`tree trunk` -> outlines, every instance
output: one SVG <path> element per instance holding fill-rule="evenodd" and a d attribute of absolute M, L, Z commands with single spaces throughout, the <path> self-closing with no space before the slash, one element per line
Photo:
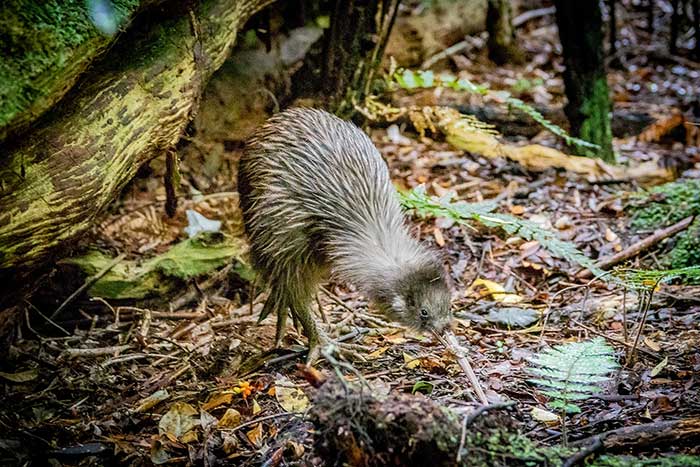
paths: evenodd
<path fill-rule="evenodd" d="M 577 154 L 600 158 L 608 162 L 615 162 L 615 157 L 612 148 L 612 138 L 610 120 L 611 107 L 606 76 L 603 48 L 602 14 L 598 0 L 584 0 L 578 1 L 556 0 L 556 19 L 563 51 L 565 70 L 563 75 L 568 103 L 565 108 L 572 134 L 600 146 L 599 150 L 579 148 Z"/>
<path fill-rule="evenodd" d="M 128 32 L 80 84 L 68 95 L 24 138 L 10 146 L 0 147 L 0 196 L 0 271 L 10 275 L 15 267 L 35 264 L 59 246 L 77 238 L 88 229 L 99 212 L 112 201 L 144 162 L 160 154 L 177 142 L 196 107 L 206 81 L 223 62 L 235 40 L 238 28 L 254 13 L 272 0 L 202 0 L 189 2 L 190 8 L 176 3 L 158 12 L 156 25 L 145 22 Z"/>
<path fill-rule="evenodd" d="M 488 33 L 488 42 L 489 58 L 497 64 L 502 65 L 506 63 L 510 63 L 519 64 L 524 62 L 525 57 L 522 49 L 518 46 L 515 33 L 515 29 L 512 24 L 512 13 L 510 0 L 488 0 L 488 5 L 486 22 L 486 26 Z"/>
<path fill-rule="evenodd" d="M 354 113 L 353 100 L 360 102 L 369 91 L 375 71 L 379 65 L 397 14 L 399 0 L 335 0 L 330 29 L 325 38 L 322 91 L 328 101 L 329 107 L 337 113 L 347 117 Z"/>
<path fill-rule="evenodd" d="M 10 135 L 16 134 L 51 107 L 71 88 L 88 65 L 110 45 L 116 37 L 117 30 L 126 28 L 136 12 L 148 6 L 154 0 L 115 0 L 110 3 L 111 10 L 107 11 L 107 21 L 92 21 L 86 2 L 79 0 L 5 0 L 0 8 L 0 50 L 4 51 L 0 69 L 0 142 Z"/>

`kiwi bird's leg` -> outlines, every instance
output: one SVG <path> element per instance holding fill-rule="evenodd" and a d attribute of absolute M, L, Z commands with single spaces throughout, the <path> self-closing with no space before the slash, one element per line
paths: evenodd
<path fill-rule="evenodd" d="M 308 306 L 291 306 L 292 312 L 294 318 L 299 321 L 308 340 L 309 351 L 307 357 L 307 363 L 312 364 L 317 360 L 320 355 L 321 345 L 321 341 L 316 323 L 311 314 Z"/>
<path fill-rule="evenodd" d="M 279 306 L 277 309 L 277 320 L 276 325 L 275 344 L 275 348 L 280 348 L 284 337 L 286 332 L 286 325 L 288 314 L 288 310 L 286 306 Z"/>

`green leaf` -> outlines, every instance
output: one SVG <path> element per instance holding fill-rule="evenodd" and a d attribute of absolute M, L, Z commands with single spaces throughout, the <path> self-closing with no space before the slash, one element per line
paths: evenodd
<path fill-rule="evenodd" d="M 419 392 L 426 394 L 431 394 L 433 390 L 434 386 L 433 384 L 425 381 L 417 381 L 413 386 L 412 390 L 412 394 L 416 394 L 414 393 Z"/>
<path fill-rule="evenodd" d="M 237 241 L 229 239 L 221 234 L 201 233 L 196 236 L 178 243 L 165 253 L 144 261 L 133 260 L 120 262 L 115 265 L 103 276 L 94 283 L 88 291 L 90 295 L 113 299 L 137 299 L 166 294 L 185 280 L 207 274 L 224 265 L 235 262 L 234 271 L 243 279 L 250 280 L 253 275 L 252 271 L 242 259 L 242 245 Z M 75 264 L 88 274 L 93 275 L 105 268 L 113 260 L 110 256 L 97 250 L 93 250 L 80 257 L 67 259 L 64 263 Z"/>

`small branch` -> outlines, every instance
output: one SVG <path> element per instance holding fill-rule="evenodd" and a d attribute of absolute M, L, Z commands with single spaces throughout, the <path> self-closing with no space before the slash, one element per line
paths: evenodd
<path fill-rule="evenodd" d="M 639 241 L 620 252 L 607 259 L 599 261 L 596 265 L 598 268 L 607 269 L 635 256 L 664 240 L 686 229 L 694 220 L 694 216 L 690 216 L 677 223 L 665 228 L 657 230 L 651 235 Z M 592 274 L 589 270 L 585 270 L 576 275 L 578 278 L 583 279 L 591 278 Z"/>
<path fill-rule="evenodd" d="M 605 450 L 628 450 L 635 447 L 650 446 L 658 446 L 666 442 L 693 444 L 700 442 L 700 416 L 686 419 L 656 422 L 619 428 L 598 435 L 573 442 L 571 446 L 590 446 L 595 442 L 595 438 L 600 438 Z"/>
<path fill-rule="evenodd" d="M 500 403 L 485 405 L 480 406 L 470 413 L 465 417 L 466 422 L 465 422 L 467 426 L 471 424 L 474 420 L 483 414 L 490 411 L 506 409 L 515 406 L 517 402 L 511 401 L 513 402 Z"/>
<path fill-rule="evenodd" d="M 125 345 L 120 345 L 107 347 L 97 348 L 89 348 L 85 349 L 77 348 L 69 348 L 64 351 L 67 356 L 72 358 L 79 357 L 92 357 L 99 356 L 108 355 L 116 353 L 130 349 L 132 345 L 129 344 Z"/>
<path fill-rule="evenodd" d="M 111 270 L 115 266 L 125 258 L 125 254 L 123 253 L 115 258 L 101 270 L 96 274 L 85 281 L 83 285 L 76 290 L 50 315 L 50 319 L 55 319 L 63 309 L 71 303 L 87 289 Z"/>
<path fill-rule="evenodd" d="M 564 463 L 562 467 L 572 467 L 584 461 L 586 457 L 603 448 L 603 443 L 600 436 L 596 436 L 592 438 L 592 443 L 586 447 L 580 450 L 573 455 L 568 458 Z"/>
<path fill-rule="evenodd" d="M 525 23 L 537 18 L 550 15 L 555 13 L 555 7 L 546 7 L 527 11 L 519 15 L 512 20 L 512 26 L 515 28 L 522 26 Z"/>

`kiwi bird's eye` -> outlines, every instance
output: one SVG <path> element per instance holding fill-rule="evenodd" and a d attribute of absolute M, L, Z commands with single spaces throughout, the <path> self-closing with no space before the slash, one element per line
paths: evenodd
<path fill-rule="evenodd" d="M 421 318 L 428 318 L 429 314 L 428 310 L 425 308 L 421 308 L 420 310 L 420 314 Z"/>

